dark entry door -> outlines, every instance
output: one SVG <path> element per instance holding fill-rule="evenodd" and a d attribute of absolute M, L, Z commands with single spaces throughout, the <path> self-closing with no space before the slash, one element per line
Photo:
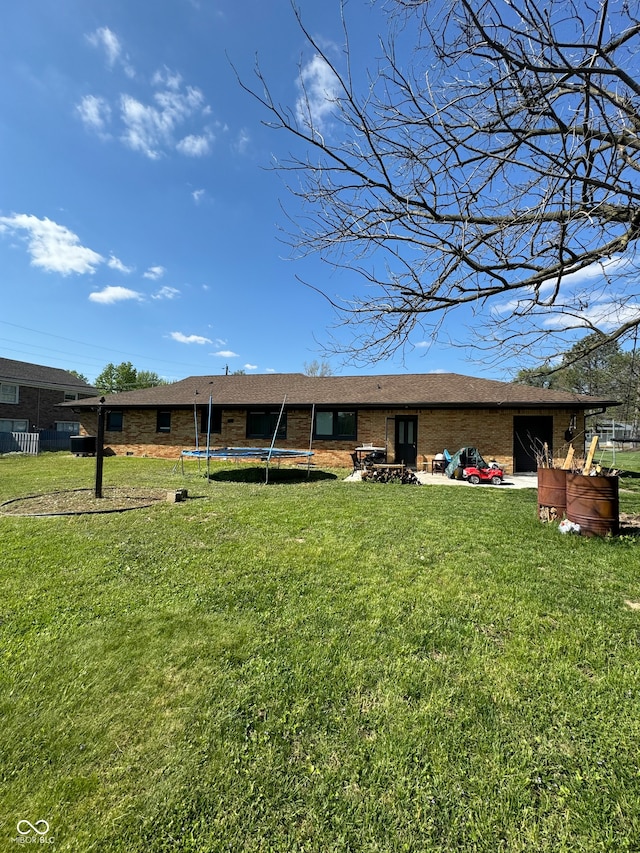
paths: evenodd
<path fill-rule="evenodd" d="M 549 454 L 553 453 L 553 416 L 514 416 L 514 472 L 524 472 L 537 471 L 537 456 L 542 454 L 545 442 L 548 447 Z"/>
<path fill-rule="evenodd" d="M 403 461 L 406 466 L 415 467 L 417 456 L 417 416 L 396 416 L 395 423 L 395 462 L 399 463 Z"/>

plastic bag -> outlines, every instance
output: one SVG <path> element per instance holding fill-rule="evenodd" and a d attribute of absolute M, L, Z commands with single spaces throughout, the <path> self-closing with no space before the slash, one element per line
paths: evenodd
<path fill-rule="evenodd" d="M 563 534 L 568 534 L 570 533 L 579 534 L 581 529 L 579 524 L 572 522 L 568 519 L 564 519 L 559 525 L 558 528 L 559 532 Z"/>

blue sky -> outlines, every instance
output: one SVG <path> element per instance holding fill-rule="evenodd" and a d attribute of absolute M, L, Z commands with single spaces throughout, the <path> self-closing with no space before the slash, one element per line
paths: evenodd
<path fill-rule="evenodd" d="M 295 106 L 300 63 L 313 82 L 314 64 L 287 0 L 56 0 L 31 0 L 6 6 L 0 35 L 0 169 L 0 260 L 3 281 L 0 314 L 0 355 L 80 371 L 92 381 L 107 362 L 131 361 L 137 369 L 154 370 L 166 379 L 243 369 L 249 373 L 302 371 L 306 363 L 323 358 L 320 348 L 336 318 L 320 295 L 298 283 L 296 275 L 334 295 L 348 296 L 354 287 L 347 273 L 334 273 L 317 259 L 290 260 L 290 249 L 278 238 L 285 221 L 282 203 L 295 218 L 295 204 L 278 173 L 268 169 L 273 157 L 285 159 L 292 140 L 263 126 L 264 110 L 239 87 L 231 63 L 251 83 L 255 56 L 280 101 Z M 417 337 L 403 359 L 379 363 L 363 371 L 330 358 L 334 373 L 450 371 L 505 378 L 504 368 L 483 368 L 466 360 L 463 349 L 431 347 Z M 325 44 L 340 44 L 342 34 L 338 0 L 302 0 L 299 5 L 307 28 Z M 355 50 L 374 56 L 381 13 L 365 0 L 353 0 L 346 6 Z"/>

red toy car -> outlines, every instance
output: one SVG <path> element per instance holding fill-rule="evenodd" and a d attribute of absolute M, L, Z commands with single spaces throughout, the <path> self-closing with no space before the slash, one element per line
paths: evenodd
<path fill-rule="evenodd" d="M 476 485 L 482 482 L 489 482 L 494 485 L 501 485 L 504 477 L 504 472 L 497 464 L 492 462 L 488 467 L 475 467 L 471 466 L 463 469 L 463 477 L 471 484 Z"/>
<path fill-rule="evenodd" d="M 452 479 L 465 480 L 474 485 L 484 482 L 489 482 L 494 485 L 499 485 L 503 482 L 504 471 L 493 457 L 488 464 L 476 448 L 467 446 L 461 448 L 450 458 L 444 473 Z"/>

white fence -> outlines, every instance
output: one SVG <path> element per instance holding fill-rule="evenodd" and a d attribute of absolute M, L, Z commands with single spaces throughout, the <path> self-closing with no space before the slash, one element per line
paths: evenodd
<path fill-rule="evenodd" d="M 40 437 L 38 433 L 12 432 L 0 432 L 0 453 L 18 452 L 36 456 L 39 452 Z"/>

